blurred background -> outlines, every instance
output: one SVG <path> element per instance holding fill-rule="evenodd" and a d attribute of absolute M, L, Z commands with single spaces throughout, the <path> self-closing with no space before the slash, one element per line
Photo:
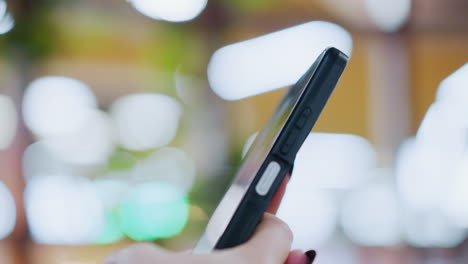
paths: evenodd
<path fill-rule="evenodd" d="M 317 263 L 451 263 L 468 263 L 468 2 L 463 0 L 256 0 L 81 0 L 0 0 L 0 264 L 99 264 L 108 253 L 138 241 L 150 241 L 173 250 L 189 249 L 195 244 L 254 136 L 269 118 L 288 86 L 294 83 L 326 46 L 336 46 L 351 56 L 350 62 L 323 114 L 298 155 L 292 180 L 278 214 L 290 225 L 295 235 L 293 248 L 318 250 Z"/>

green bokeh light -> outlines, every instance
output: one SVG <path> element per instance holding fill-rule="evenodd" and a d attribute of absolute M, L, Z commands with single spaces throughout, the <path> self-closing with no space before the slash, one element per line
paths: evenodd
<path fill-rule="evenodd" d="M 119 211 L 119 223 L 121 231 L 134 240 L 141 241 L 172 237 L 180 233 L 187 222 L 189 214 L 189 205 L 188 200 L 177 187 L 171 184 L 158 182 L 140 184 L 137 186 L 125 196 Z"/>
<path fill-rule="evenodd" d="M 122 240 L 125 236 L 121 231 L 119 227 L 118 220 L 118 208 L 114 208 L 110 209 L 106 209 L 106 221 L 104 229 L 102 233 L 99 237 L 96 242 L 96 244 L 110 244 Z"/>
<path fill-rule="evenodd" d="M 117 151 L 112 154 L 112 155 L 109 160 L 108 166 L 110 171 L 122 171 L 129 170 L 133 168 L 137 162 L 137 160 L 135 156 L 128 152 L 124 151 Z"/>

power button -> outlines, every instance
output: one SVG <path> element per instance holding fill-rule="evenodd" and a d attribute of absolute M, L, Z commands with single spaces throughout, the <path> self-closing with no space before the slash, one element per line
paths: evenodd
<path fill-rule="evenodd" d="M 259 195 L 263 196 L 267 194 L 270 189 L 270 188 L 277 176 L 280 171 L 281 167 L 279 163 L 275 161 L 271 161 L 268 165 L 266 169 L 264 171 L 261 177 L 256 186 L 256 191 Z"/>

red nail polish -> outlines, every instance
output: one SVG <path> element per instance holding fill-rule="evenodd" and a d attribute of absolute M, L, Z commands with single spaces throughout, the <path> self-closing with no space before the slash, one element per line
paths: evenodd
<path fill-rule="evenodd" d="M 307 259 L 307 264 L 312 264 L 314 261 L 316 257 L 316 251 L 314 250 L 310 250 L 306 252 L 305 251 L 305 256 L 306 254 L 308 261 Z"/>

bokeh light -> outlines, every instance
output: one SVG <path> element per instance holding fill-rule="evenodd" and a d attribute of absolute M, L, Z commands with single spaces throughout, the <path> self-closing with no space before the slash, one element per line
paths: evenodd
<path fill-rule="evenodd" d="M 125 238 L 125 234 L 120 230 L 118 212 L 119 208 L 112 208 L 110 209 L 106 209 L 105 212 L 105 221 L 103 230 L 102 230 L 100 235 L 94 242 L 94 243 L 99 244 L 109 244 L 117 242 Z"/>
<path fill-rule="evenodd" d="M 392 246 L 397 244 L 402 241 L 401 226 L 401 218 L 400 207 L 395 189 L 389 180 L 389 176 L 378 175 L 378 182 L 372 183 L 353 192 L 344 198 L 344 202 L 341 214 L 341 225 L 345 234 L 353 241 L 359 245 L 368 246 Z M 389 174 L 386 170 L 381 169 L 376 171 L 377 174 Z"/>
<path fill-rule="evenodd" d="M 400 147 L 395 166 L 398 191 L 404 206 L 404 228 L 406 241 L 411 245 L 416 247 L 439 248 L 452 248 L 461 244 L 467 236 L 468 218 L 466 207 L 468 200 L 466 193 L 468 186 L 467 176 L 468 166 L 466 148 L 468 141 L 468 125 L 466 101 L 468 97 L 466 86 L 468 82 L 468 67 L 465 65 L 440 83 L 437 94 L 436 100 L 429 108 L 418 130 L 416 137 L 407 139 Z"/>
<path fill-rule="evenodd" d="M 346 134 L 318 133 L 311 133 L 304 142 L 297 155 L 292 176 L 292 181 L 298 180 L 307 186 L 314 186 L 323 188 L 344 189 L 352 188 L 362 183 L 371 175 L 369 171 L 376 167 L 376 153 L 371 144 L 365 139 L 356 135 Z"/>
<path fill-rule="evenodd" d="M 315 249 L 320 253 L 318 253 L 314 262 L 322 264 L 333 264 L 337 263 L 344 264 L 363 264 L 360 255 L 360 251 L 352 244 L 347 241 L 334 240 L 322 247 Z"/>
<path fill-rule="evenodd" d="M 437 102 L 432 104 L 426 113 L 417 133 L 416 138 L 419 144 L 425 147 L 432 148 L 446 155 L 453 156 L 458 156 L 463 152 L 468 139 L 466 135 L 468 132 L 468 119 L 466 118 L 468 111 L 468 109 L 464 112 L 458 107 L 450 102 Z"/>
<path fill-rule="evenodd" d="M 98 193 L 103 204 L 107 208 L 114 208 L 120 204 L 125 194 L 130 190 L 131 186 L 128 182 L 122 179 L 117 179 L 107 178 L 101 179 L 101 178 L 94 181 Z"/>
<path fill-rule="evenodd" d="M 37 176 L 47 175 L 54 174 L 60 174 L 64 173 L 66 174 L 74 172 L 74 168 L 53 155 L 50 151 L 41 140 L 32 144 L 27 147 L 23 154 L 22 166 L 22 170 L 23 176 L 26 182 L 30 181 L 32 179 Z"/>
<path fill-rule="evenodd" d="M 101 233 L 94 242 L 98 244 L 109 244 L 117 242 L 125 238 L 125 234 L 120 230 L 119 221 L 119 206 L 126 193 L 131 189 L 132 185 L 127 182 L 128 174 L 124 175 L 119 175 L 116 178 L 116 174 L 123 173 L 123 171 L 120 172 L 112 172 L 100 177 L 93 182 L 96 188 L 101 201 L 105 209 L 105 222 Z"/>
<path fill-rule="evenodd" d="M 152 240 L 171 237 L 180 233 L 184 228 L 189 216 L 189 204 L 185 195 L 175 185 L 157 182 L 145 183 L 136 186 L 126 194 L 120 207 L 119 214 L 119 222 L 121 230 L 128 236 L 136 241 Z"/>
<path fill-rule="evenodd" d="M 88 244 L 96 241 L 104 228 L 105 218 L 105 213 L 104 208 L 97 191 L 94 185 L 89 179 L 81 177 L 62 174 L 48 175 L 35 178 L 28 183 L 24 193 L 25 209 L 32 238 L 37 242 L 47 244 L 73 245 Z"/>
<path fill-rule="evenodd" d="M 292 247 L 295 249 L 308 250 L 312 247 L 316 247 L 325 244 L 335 231 L 337 226 L 338 210 L 336 202 L 334 198 L 331 194 L 324 191 L 313 189 L 310 185 L 306 186 L 301 185 L 298 181 L 294 182 L 291 181 L 289 184 L 277 214 L 280 218 L 288 224 L 294 236 Z"/>
<path fill-rule="evenodd" d="M 395 165 L 395 171 L 397 183 L 397 188 L 402 201 L 410 208 L 421 210 L 427 210 L 440 208 L 443 204 L 445 195 L 450 192 L 449 185 L 450 179 L 453 174 L 453 170 L 458 161 L 453 157 L 436 149 L 418 144 L 417 140 L 410 138 L 404 142 L 400 148 Z"/>
<path fill-rule="evenodd" d="M 15 21 L 12 15 L 8 12 L 7 11 L 8 7 L 6 1 L 4 0 L 0 0 L 0 35 L 7 33 L 13 29 L 15 25 Z"/>
<path fill-rule="evenodd" d="M 15 21 L 13 17 L 10 13 L 7 13 L 0 21 L 0 35 L 5 34 L 12 30 L 13 29 L 15 25 Z"/>
<path fill-rule="evenodd" d="M 85 121 L 84 122 L 72 130 L 44 139 L 44 145 L 57 157 L 69 163 L 86 165 L 89 164 L 102 164 L 106 162 L 114 149 L 115 145 L 113 126 L 112 122 L 107 113 L 97 110 L 90 110 Z"/>
<path fill-rule="evenodd" d="M 468 119 L 466 118 L 468 114 L 468 107 L 466 103 L 468 99 L 468 89 L 466 89 L 468 82 L 468 64 L 464 65 L 441 82 L 436 95 L 436 100 L 431 106 L 427 112 L 422 122 L 417 134 L 417 140 L 423 144 L 429 146 L 433 146 L 448 155 L 458 155 L 465 151 L 466 144 L 468 143 Z"/>
<path fill-rule="evenodd" d="M 100 235 L 95 242 L 98 244 L 107 244 L 114 243 L 126 237 L 120 229 L 119 220 L 119 206 L 123 199 L 126 193 L 133 187 L 125 180 L 128 177 L 120 177 L 115 179 L 109 174 L 94 181 L 98 194 L 105 209 L 105 225 Z"/>
<path fill-rule="evenodd" d="M 95 96 L 89 88 L 83 83 L 77 80 L 66 77 L 56 76 L 49 76 L 40 78 L 34 81 L 27 87 L 23 101 L 23 114 L 24 120 L 28 128 L 36 134 L 42 137 L 49 136 L 72 131 L 87 121 L 91 112 L 90 109 L 95 108 L 97 104 Z"/>
<path fill-rule="evenodd" d="M 171 1 L 163 0 L 130 0 L 136 10 L 148 17 L 159 20 L 165 20 L 171 22 L 182 22 L 194 19 L 196 17 L 203 11 L 207 4 L 207 0 L 169 0 Z"/>
<path fill-rule="evenodd" d="M 179 123 L 182 113 L 182 107 L 178 101 L 169 96 L 161 94 L 132 94 L 119 99 L 111 106 L 111 112 L 117 131 L 117 138 L 120 145 L 127 149 L 138 151 L 150 149 L 164 146 L 170 143 L 176 135 Z"/>
<path fill-rule="evenodd" d="M 455 104 L 461 104 L 465 106 L 465 109 L 468 113 L 468 108 L 466 102 L 468 99 L 468 89 L 466 88 L 468 84 L 468 62 L 460 68 L 445 79 L 441 83 L 438 89 L 436 96 L 436 101 L 444 101 L 449 102 Z"/>
<path fill-rule="evenodd" d="M 352 40 L 349 32 L 338 25 L 322 21 L 315 21 L 295 26 L 262 36 L 223 47 L 216 51 L 211 57 L 208 68 L 208 78 L 212 89 L 217 95 L 226 100 L 236 100 L 255 95 L 293 84 L 301 77 L 325 48 L 332 46 L 337 48 L 350 55 L 352 48 Z"/>
<path fill-rule="evenodd" d="M 119 206 L 126 193 L 130 190 L 131 186 L 128 182 L 124 180 L 127 177 L 120 177 L 123 179 L 115 179 L 111 177 L 101 178 L 94 181 L 94 185 L 96 186 L 98 194 L 105 209 L 105 225 L 99 237 L 94 242 L 98 244 L 107 244 L 114 243 L 124 238 L 125 234 L 120 230 L 119 221 Z"/>
<path fill-rule="evenodd" d="M 405 213 L 405 240 L 411 245 L 416 247 L 433 248 L 452 248 L 457 246 L 465 240 L 467 233 L 467 229 L 462 228 L 452 225 L 443 214 L 436 210 L 413 210 Z"/>
<path fill-rule="evenodd" d="M 1 126 L 0 133 L 0 150 L 8 148 L 12 142 L 15 136 L 17 127 L 18 119 L 14 103 L 10 97 L 0 94 L 0 128 Z"/>
<path fill-rule="evenodd" d="M 458 227 L 468 228 L 468 153 L 465 153 L 460 160 L 460 161 L 455 167 L 454 173 L 454 177 L 446 177 L 446 181 L 448 181 L 448 191 L 444 197 L 445 198 L 443 204 L 442 208 L 441 208 L 450 221 L 455 225 L 460 226 Z"/>
<path fill-rule="evenodd" d="M 16 221 L 16 209 L 15 202 L 11 193 L 3 182 L 0 181 L 0 240 L 1 240 L 9 236 L 13 231 L 15 227 Z"/>
<path fill-rule="evenodd" d="M 392 32 L 396 31 L 402 27 L 407 21 L 409 17 L 411 8 L 411 0 L 365 0 L 365 5 L 368 15 L 374 24 L 381 30 L 385 32 Z"/>
<path fill-rule="evenodd" d="M 132 173 L 132 180 L 135 182 L 149 182 L 153 181 L 170 183 L 176 185 L 182 192 L 188 192 L 191 188 L 194 182 L 196 171 L 194 160 L 186 153 L 179 149 L 171 147 L 164 147 L 151 154 L 148 158 L 140 162 L 135 168 Z"/>
<path fill-rule="evenodd" d="M 0 0 L 0 19 L 4 17 L 7 11 L 7 6 L 8 8 L 6 1 L 4 0 Z"/>

